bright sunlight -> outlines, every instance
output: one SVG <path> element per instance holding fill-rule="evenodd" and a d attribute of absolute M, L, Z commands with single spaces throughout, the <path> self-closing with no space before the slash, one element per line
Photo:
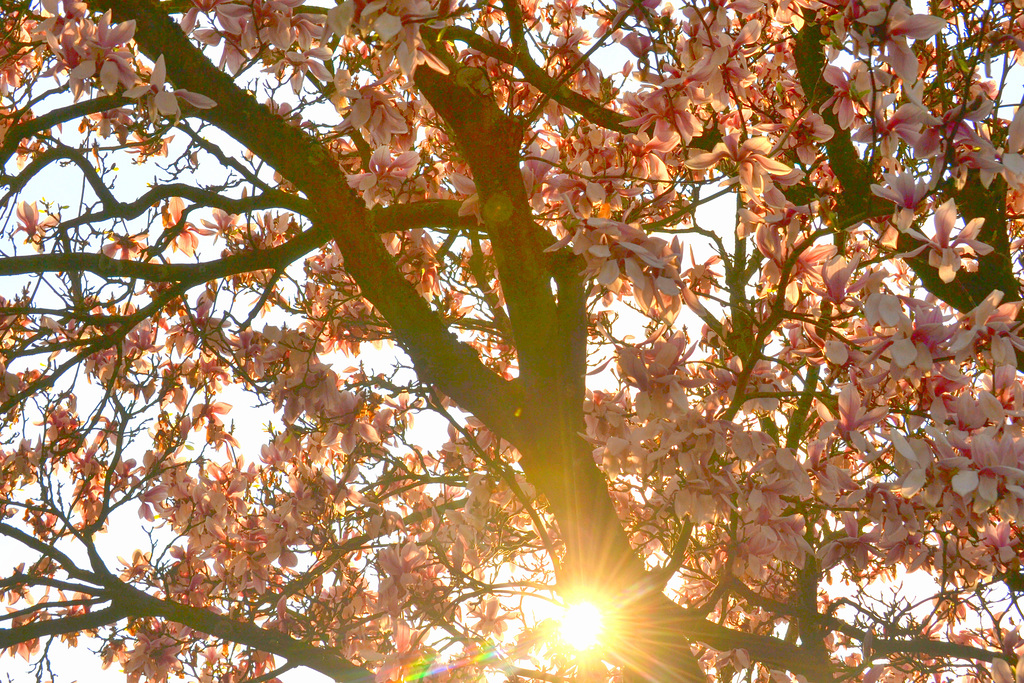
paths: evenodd
<path fill-rule="evenodd" d="M 587 650 L 597 645 L 602 632 L 602 615 L 596 606 L 588 602 L 581 602 L 567 608 L 561 619 L 560 634 L 562 640 L 576 650 Z"/>

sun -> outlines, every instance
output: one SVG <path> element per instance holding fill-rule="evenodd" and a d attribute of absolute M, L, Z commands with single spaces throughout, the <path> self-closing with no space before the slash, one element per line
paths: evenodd
<path fill-rule="evenodd" d="M 578 651 L 587 650 L 593 648 L 599 643 L 603 628 L 601 611 L 590 602 L 581 602 L 568 607 L 560 619 L 559 633 L 562 641 Z"/>

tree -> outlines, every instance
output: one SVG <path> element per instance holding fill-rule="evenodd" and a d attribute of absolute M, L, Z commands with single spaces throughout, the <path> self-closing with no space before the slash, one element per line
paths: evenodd
<path fill-rule="evenodd" d="M 48 679 L 54 643 L 90 648 L 135 680 L 265 681 L 302 666 L 342 681 L 453 680 L 945 680 L 954 675 L 1019 682 L 1024 464 L 1021 304 L 1024 117 L 1017 60 L 1024 49 L 1024 13 L 1016 2 L 799 2 L 519 1 L 346 0 L 330 8 L 300 0 L 4 0 L 0 21 L 0 202 L 5 212 L 0 309 L 0 534 L 10 551 L 0 579 L 0 646 Z M 553 632 L 550 602 L 594 602 L 605 620 L 599 649 L 573 654 Z M 370 359 L 374 347 L 396 358 L 390 369 Z"/>

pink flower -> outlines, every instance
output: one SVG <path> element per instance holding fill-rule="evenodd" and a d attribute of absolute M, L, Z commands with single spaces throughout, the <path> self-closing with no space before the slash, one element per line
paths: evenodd
<path fill-rule="evenodd" d="M 884 108 L 889 102 L 889 98 L 883 98 L 881 106 L 877 108 L 870 125 L 861 127 L 852 138 L 857 142 L 869 143 L 880 142 L 880 152 L 886 157 L 894 156 L 901 141 L 911 146 L 918 147 L 923 125 L 936 125 L 940 120 L 931 115 L 920 104 L 912 102 L 901 106 L 888 118 L 884 112 Z"/>
<path fill-rule="evenodd" d="M 409 175 L 418 166 L 420 159 L 419 154 L 411 151 L 401 153 L 393 159 L 390 151 L 387 147 L 381 146 L 370 157 L 369 172 L 349 175 L 347 179 L 349 186 L 354 188 L 364 193 L 364 198 L 368 207 L 377 203 L 382 198 L 383 190 L 397 190 Z"/>
<path fill-rule="evenodd" d="M 208 109 L 216 106 L 216 102 L 205 96 L 182 89 L 170 91 L 165 90 L 166 70 L 163 54 L 157 60 L 150 75 L 149 85 L 141 84 L 130 89 L 124 94 L 128 97 L 135 99 L 146 97 L 150 113 L 150 118 L 153 123 L 162 115 L 178 118 L 181 114 L 177 98 L 181 98 L 197 109 Z"/>
<path fill-rule="evenodd" d="M 931 189 L 929 184 L 917 180 L 916 176 L 908 173 L 884 173 L 883 177 L 886 181 L 885 185 L 871 184 L 872 193 L 884 199 L 890 200 L 898 207 L 905 209 L 915 209 L 920 202 L 927 196 Z"/>
<path fill-rule="evenodd" d="M 101 248 L 101 252 L 108 257 L 122 260 L 133 259 L 141 254 L 143 250 L 143 236 L 116 235 L 111 235 L 112 242 L 105 245 Z"/>
<path fill-rule="evenodd" d="M 136 637 L 135 647 L 122 663 L 123 669 L 127 675 L 129 681 L 136 682 L 144 677 L 148 680 L 167 680 L 169 673 L 180 671 L 181 665 L 178 656 L 181 651 L 181 646 L 178 640 L 172 634 L 141 632 Z"/>
<path fill-rule="evenodd" d="M 848 434 L 855 432 L 862 432 L 879 421 L 887 412 L 884 407 L 876 407 L 870 410 L 864 410 L 860 393 L 852 383 L 846 385 L 841 391 L 838 399 L 839 427 L 841 433 Z"/>
<path fill-rule="evenodd" d="M 421 677 L 416 672 L 416 665 L 419 659 L 418 647 L 420 638 L 420 633 L 409 626 L 405 621 L 392 617 L 393 627 L 394 650 L 385 660 L 378 671 L 375 679 L 376 683 L 386 683 L 413 680 Z"/>
<path fill-rule="evenodd" d="M 380 81 L 356 88 L 346 69 L 342 70 L 334 77 L 334 84 L 337 89 L 332 99 L 340 113 L 347 107 L 348 111 L 337 130 L 344 132 L 351 128 L 360 130 L 371 145 L 376 147 L 390 145 L 393 136 L 406 135 L 409 131 L 408 122 L 396 103 L 394 97 L 382 89 Z"/>
<path fill-rule="evenodd" d="M 41 251 L 41 243 L 47 228 L 57 225 L 57 219 L 49 215 L 42 219 L 34 201 L 33 203 L 22 201 L 17 204 L 16 213 L 19 224 L 13 233 L 25 232 L 27 236 L 26 243 L 31 243 L 37 251 Z"/>
<path fill-rule="evenodd" d="M 1024 155 L 1020 154 L 1024 146 L 1024 107 L 1018 107 L 1011 122 L 1008 127 L 1005 148 L 1000 150 L 1000 158 L 1003 168 L 1003 173 L 1009 183 L 1018 188 L 1024 186 Z"/>
<path fill-rule="evenodd" d="M 636 58 L 642 58 L 649 54 L 653 41 L 649 36 L 630 31 L 623 37 L 618 40 L 619 44 L 628 49 Z"/>
<path fill-rule="evenodd" d="M 858 254 L 851 260 L 837 256 L 822 264 L 820 275 L 825 288 L 823 294 L 828 300 L 838 304 L 844 303 L 848 295 L 850 277 L 860 263 L 860 255 Z"/>
<path fill-rule="evenodd" d="M 862 101 L 865 95 L 871 91 L 872 75 L 864 68 L 860 62 L 855 62 L 848 72 L 834 65 L 827 66 L 822 74 L 825 81 L 834 87 L 834 95 L 826 100 L 823 106 L 831 105 L 833 111 L 837 116 L 840 127 L 849 130 L 860 117 L 859 112 L 862 107 Z"/>
<path fill-rule="evenodd" d="M 239 220 L 237 215 L 227 213 L 215 207 L 212 211 L 212 220 L 201 219 L 202 226 L 214 232 L 210 234 L 232 235 L 237 229 Z"/>
<path fill-rule="evenodd" d="M 488 598 L 479 605 L 471 610 L 471 614 L 478 619 L 477 628 L 480 632 L 486 635 L 495 635 L 500 636 L 507 628 L 506 620 L 509 619 L 510 615 L 502 612 L 502 608 L 500 602 L 494 598 Z"/>
<path fill-rule="evenodd" d="M 108 11 L 95 26 L 89 23 L 83 25 L 81 44 L 87 47 L 89 53 L 88 58 L 71 71 L 72 79 L 81 79 L 90 77 L 98 73 L 102 87 L 106 93 L 113 94 L 119 85 L 126 87 L 133 85 L 136 77 L 132 64 L 132 56 L 129 50 L 116 49 L 132 39 L 135 29 L 135 21 L 126 21 L 114 26 L 110 26 L 111 16 Z"/>
<path fill-rule="evenodd" d="M 956 273 L 962 266 L 962 256 L 968 254 L 982 256 L 991 252 L 993 248 L 988 244 L 978 241 L 976 237 L 984 222 L 983 218 L 971 219 L 955 238 L 952 235 L 957 216 L 955 201 L 950 199 L 937 209 L 934 217 L 935 237 L 929 238 L 915 230 L 907 230 L 910 234 L 926 243 L 903 257 L 912 257 L 929 248 L 929 264 L 938 269 L 940 278 L 946 283 L 952 282 Z"/>
<path fill-rule="evenodd" d="M 669 153 L 680 145 L 680 136 L 660 119 L 655 128 L 655 135 L 653 139 L 645 133 L 626 136 L 626 144 L 637 160 L 637 173 L 640 177 L 661 182 L 669 181 L 669 174 L 668 169 L 661 155 Z"/>
<path fill-rule="evenodd" d="M 995 526 L 989 526 L 985 532 L 983 538 L 984 544 L 990 547 L 1001 563 L 1009 564 L 1018 556 L 1015 547 L 1018 544 L 1016 539 L 1011 538 L 1012 528 L 1006 521 L 1001 521 Z"/>
<path fill-rule="evenodd" d="M 871 192 L 879 197 L 893 202 L 898 210 L 896 222 L 898 228 L 905 230 L 909 228 L 913 220 L 916 208 L 928 195 L 931 191 L 930 183 L 920 181 L 913 174 L 899 172 L 901 173 L 884 173 L 885 185 L 877 184 L 871 184 Z"/>
<path fill-rule="evenodd" d="M 845 535 L 823 546 L 818 552 L 821 563 L 823 569 L 831 568 L 844 559 L 856 568 L 863 568 L 867 566 L 870 556 L 879 554 L 875 546 L 878 541 L 880 535 L 877 529 L 862 533 L 856 517 L 851 513 L 845 511 L 842 515 Z"/>
<path fill-rule="evenodd" d="M 740 143 L 737 135 L 733 134 L 728 136 L 710 152 L 695 155 L 685 162 L 687 167 L 697 170 L 712 168 L 725 158 L 736 163 L 739 182 L 751 197 L 763 196 L 766 185 L 771 185 L 771 176 L 783 176 L 793 171 L 790 167 L 771 158 L 772 148 L 771 142 L 765 137 L 750 138 Z"/>
<path fill-rule="evenodd" d="M 292 74 L 289 80 L 292 90 L 296 94 L 300 93 L 305 76 L 309 73 L 323 84 L 333 79 L 324 62 L 331 57 L 330 51 L 322 46 L 299 52 L 290 50 L 286 52 L 284 58 L 272 65 L 265 68 L 263 72 L 282 72 L 285 66 L 290 67 Z"/>
<path fill-rule="evenodd" d="M 944 28 L 948 23 L 945 19 L 935 16 L 919 14 L 910 14 L 910 10 L 903 3 L 896 3 L 890 13 L 888 25 L 888 35 L 894 37 L 902 37 L 914 40 L 928 40 Z"/>
<path fill-rule="evenodd" d="M 417 545 L 413 542 L 409 542 L 400 547 L 393 546 L 381 551 L 378 559 L 381 571 L 401 587 L 408 587 L 417 581 L 415 571 L 427 561 L 427 553 L 426 549 Z"/>
<path fill-rule="evenodd" d="M 896 74 L 910 84 L 918 79 L 918 59 L 908 45 L 907 40 L 926 40 L 935 35 L 947 25 L 947 21 L 939 17 L 913 13 L 905 3 L 899 1 L 886 8 L 877 8 L 861 16 L 857 21 L 873 28 L 872 34 L 881 41 L 883 49 L 883 60 L 891 66 Z"/>

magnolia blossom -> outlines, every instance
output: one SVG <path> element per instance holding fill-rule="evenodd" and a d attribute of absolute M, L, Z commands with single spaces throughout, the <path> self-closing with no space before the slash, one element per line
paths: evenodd
<path fill-rule="evenodd" d="M 943 29 L 949 23 L 941 17 L 919 14 L 913 14 L 911 9 L 902 0 L 898 0 L 884 6 L 867 6 L 857 21 L 869 27 L 878 35 L 884 49 L 883 58 L 901 78 L 910 83 L 917 81 L 918 71 L 918 60 L 907 43 L 907 39 L 916 40 L 925 40 L 931 38 Z"/>
<path fill-rule="evenodd" d="M 915 230 L 907 230 L 908 234 L 926 243 L 906 254 L 905 257 L 913 257 L 928 249 L 929 264 L 937 269 L 940 278 L 946 283 L 951 282 L 962 265 L 962 256 L 967 255 L 984 256 L 992 251 L 992 246 L 976 239 L 984 223 L 984 218 L 974 218 L 953 238 L 953 231 L 957 217 L 957 208 L 954 200 L 950 199 L 941 205 L 936 211 L 934 217 L 935 237 L 930 238 Z"/>
<path fill-rule="evenodd" d="M 394 157 L 387 147 L 382 146 L 375 150 L 370 159 L 369 168 L 367 172 L 349 175 L 347 179 L 349 186 L 359 190 L 364 194 L 365 201 L 368 207 L 378 203 L 401 186 L 403 182 L 418 165 L 421 158 L 417 152 L 404 152 Z"/>
<path fill-rule="evenodd" d="M 292 74 L 289 80 L 292 90 L 296 95 L 301 91 L 303 83 L 307 75 L 311 75 L 321 83 L 332 81 L 331 75 L 324 63 L 330 56 L 330 51 L 321 47 L 300 51 L 287 50 L 282 60 L 265 68 L 265 71 L 281 71 L 287 68 L 291 70 Z"/>
<path fill-rule="evenodd" d="M 347 71 L 343 69 L 334 76 L 336 90 L 332 99 L 340 112 L 347 112 L 343 120 L 338 125 L 338 131 L 344 131 L 354 127 L 367 136 L 368 143 L 377 147 L 390 144 L 393 136 L 405 135 L 410 131 L 405 115 L 394 98 L 381 91 L 378 87 L 381 83 L 372 83 L 366 86 L 356 87 Z"/>
<path fill-rule="evenodd" d="M 154 122 L 161 116 L 171 116 L 177 119 L 181 114 L 177 99 L 181 98 L 197 109 L 208 109 L 216 106 L 216 102 L 206 96 L 181 89 L 171 91 L 165 90 L 166 69 L 163 55 L 159 55 L 150 74 L 149 83 L 138 85 L 126 91 L 125 95 L 130 98 L 135 99 L 145 98 L 149 111 L 150 121 Z"/>
<path fill-rule="evenodd" d="M 135 30 L 135 22 L 130 20 L 111 27 L 111 15 L 107 12 L 97 24 L 85 23 L 82 27 L 84 42 L 91 50 L 82 56 L 83 60 L 69 74 L 73 81 L 83 80 L 98 74 L 101 86 L 107 94 L 113 94 L 119 86 L 127 88 L 134 84 L 136 76 L 132 63 L 131 54 L 127 49 L 118 48 L 131 40 Z"/>
<path fill-rule="evenodd" d="M 655 90 L 628 94 L 625 102 L 628 110 L 635 115 L 627 123 L 641 130 L 645 129 L 651 122 L 655 122 L 654 138 L 667 139 L 676 131 L 685 143 L 689 143 L 695 136 L 703 132 L 702 122 L 690 111 L 689 105 L 693 95 L 691 91 L 695 82 L 699 81 L 700 75 L 692 72 L 680 72 L 677 77 L 664 79 Z"/>
<path fill-rule="evenodd" d="M 854 62 L 849 71 L 842 69 L 835 65 L 827 65 L 822 74 L 825 81 L 833 87 L 833 93 L 825 102 L 825 106 L 831 106 L 832 110 L 837 116 L 840 127 L 844 129 L 851 129 L 854 123 L 858 121 L 864 106 L 863 98 L 870 93 L 873 75 L 868 73 L 860 62 Z"/>
<path fill-rule="evenodd" d="M 680 136 L 669 128 L 663 121 L 655 126 L 655 137 L 651 138 L 645 133 L 627 137 L 626 142 L 636 159 L 638 176 L 654 181 L 663 182 L 669 178 L 668 168 L 662 156 L 671 152 L 680 145 Z"/>
<path fill-rule="evenodd" d="M 144 248 L 145 240 L 143 236 L 135 235 L 121 235 L 115 234 L 111 236 L 111 242 L 104 245 L 101 249 L 102 253 L 109 257 L 119 259 L 134 259 L 140 255 Z"/>
<path fill-rule="evenodd" d="M 428 49 L 420 36 L 420 28 L 423 23 L 436 16 L 436 12 L 426 0 L 403 0 L 396 2 L 374 2 L 368 3 L 346 0 L 328 13 L 327 22 L 328 34 L 345 35 L 355 26 L 365 31 L 374 31 L 388 46 L 388 52 L 393 53 L 403 75 L 411 75 L 416 66 L 422 64 L 443 74 L 449 74 L 447 67 Z"/>
<path fill-rule="evenodd" d="M 731 135 L 716 145 L 712 152 L 696 154 L 690 157 L 684 164 L 691 169 L 702 170 L 714 167 L 722 160 L 728 160 L 736 164 L 738 179 L 745 191 L 753 197 L 762 195 L 772 181 L 772 177 L 784 176 L 793 171 L 790 167 L 772 158 L 772 144 L 766 137 L 749 138 L 740 142 L 739 136 Z"/>
<path fill-rule="evenodd" d="M 878 105 L 883 110 L 876 113 L 870 126 L 863 126 L 854 133 L 853 139 L 858 142 L 864 142 L 870 140 L 880 142 L 880 151 L 888 157 L 893 155 L 901 145 L 917 145 L 920 138 L 920 132 L 925 125 L 937 125 L 940 119 L 930 114 L 920 103 L 912 102 L 899 106 L 890 116 L 884 112 L 895 100 L 895 96 L 887 96 Z"/>
<path fill-rule="evenodd" d="M 143 633 L 139 635 L 135 648 L 129 653 L 125 653 L 122 665 L 131 683 L 136 683 L 144 677 L 148 680 L 166 679 L 169 673 L 180 671 L 181 663 L 177 660 L 181 648 L 177 644 L 173 634 L 157 632 L 152 634 L 148 633 Z"/>
<path fill-rule="evenodd" d="M 886 182 L 886 185 L 876 184 L 871 184 L 871 191 L 875 195 L 893 202 L 897 206 L 896 223 L 899 229 L 904 231 L 908 230 L 914 219 L 916 208 L 931 193 L 931 185 L 927 182 L 918 180 L 915 176 L 909 173 L 886 173 L 882 175 Z"/>
<path fill-rule="evenodd" d="M 47 0 L 44 5 L 51 16 L 34 27 L 34 33 L 43 37 L 52 52 L 59 58 L 60 64 L 51 69 L 50 73 L 55 73 L 62 68 L 70 70 L 68 74 L 71 90 L 77 100 L 90 90 L 90 81 L 96 76 L 105 93 L 112 94 L 120 87 L 129 87 L 135 82 L 136 76 L 131 52 L 125 46 L 133 37 L 135 30 L 135 21 L 131 20 L 114 24 L 110 12 L 105 13 L 96 23 L 72 10 L 65 13 L 60 12 L 57 1 Z"/>
<path fill-rule="evenodd" d="M 48 229 L 58 224 L 57 218 L 51 216 L 41 217 L 35 202 L 20 201 L 17 206 L 16 213 L 18 220 L 18 226 L 13 233 L 24 232 L 26 236 L 25 242 L 32 244 L 34 249 L 42 251 L 42 241 Z"/>
<path fill-rule="evenodd" d="M 492 598 L 484 601 L 479 605 L 471 610 L 471 614 L 478 619 L 478 627 L 482 632 L 486 634 L 499 636 L 507 630 L 508 626 L 506 622 L 508 615 L 502 613 L 502 607 L 497 599 Z"/>

